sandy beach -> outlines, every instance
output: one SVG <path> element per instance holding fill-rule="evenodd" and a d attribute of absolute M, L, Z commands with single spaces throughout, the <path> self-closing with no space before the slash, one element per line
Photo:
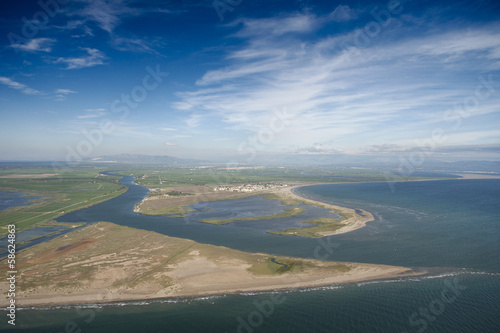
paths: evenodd
<path fill-rule="evenodd" d="M 105 222 L 100 222 L 44 243 L 36 245 L 18 253 L 18 282 L 16 296 L 16 306 L 30 306 L 110 302 L 176 297 L 204 296 L 243 292 L 302 288 L 328 285 L 421 274 L 426 272 L 415 272 L 409 268 L 392 266 L 354 263 L 343 263 L 275 256 L 259 253 L 248 253 L 223 247 L 197 243 L 190 240 L 166 236 L 152 232 L 125 227 Z M 8 287 L 6 280 L 0 282 L 0 291 L 4 294 Z M 0 300 L 0 306 L 7 306 L 6 299 Z M 8 267 L 3 258 L 1 267 Z"/>
<path fill-rule="evenodd" d="M 482 174 L 478 174 L 460 173 L 455 174 L 459 176 L 463 179 L 500 179 L 500 176 L 498 175 L 486 174 L 488 173 Z"/>
<path fill-rule="evenodd" d="M 283 195 L 286 197 L 304 202 L 313 205 L 319 206 L 351 216 L 351 217 L 343 221 L 342 220 L 343 227 L 339 229 L 326 232 L 318 232 L 323 236 L 327 236 L 346 233 L 359 229 L 365 226 L 367 222 L 375 220 L 372 214 L 362 209 L 354 209 L 321 202 L 298 195 L 295 190 L 301 187 L 309 185 L 315 185 L 332 184 L 330 183 L 314 183 L 312 184 L 307 184 L 290 187 L 275 189 L 275 193 Z"/>

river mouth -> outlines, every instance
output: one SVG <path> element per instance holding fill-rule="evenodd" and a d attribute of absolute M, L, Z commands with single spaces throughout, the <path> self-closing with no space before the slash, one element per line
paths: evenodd
<path fill-rule="evenodd" d="M 381 332 L 417 331 L 407 319 L 415 312 L 435 306 L 442 292 L 450 285 L 459 287 L 461 292 L 453 303 L 445 303 L 446 309 L 429 327 L 428 332 L 462 331 L 474 323 L 472 331 L 495 332 L 498 322 L 493 319 L 500 308 L 498 298 L 485 296 L 499 294 L 500 237 L 497 218 L 500 214 L 500 180 L 455 180 L 401 183 L 396 186 L 396 193 L 391 193 L 386 183 L 318 185 L 299 188 L 296 192 L 316 200 L 362 209 L 372 213 L 376 219 L 364 228 L 345 234 L 317 239 L 267 234 L 264 229 L 238 226 L 236 222 L 220 226 L 165 216 L 145 216 L 133 212 L 133 207 L 147 195 L 147 189 L 133 185 L 133 177 L 126 176 L 121 181 L 131 188 L 120 196 L 97 205 L 62 216 L 60 221 L 92 223 L 103 220 L 140 229 L 150 230 L 176 237 L 253 252 L 262 252 L 293 257 L 314 258 L 330 261 L 360 262 L 415 267 L 428 267 L 430 273 L 425 276 L 383 280 L 307 289 L 223 295 L 207 297 L 113 303 L 105 306 L 93 305 L 81 308 L 67 307 L 44 309 L 26 309 L 19 312 L 19 321 L 35 326 L 33 317 L 54 331 L 62 331 L 69 318 L 79 323 L 81 329 L 113 326 L 123 332 L 134 332 L 144 328 L 145 321 L 158 329 L 167 327 L 173 331 L 233 331 L 238 324 L 235 318 L 248 316 L 256 311 L 255 304 L 267 304 L 273 295 L 286 297 L 286 302 L 275 306 L 275 313 L 266 320 L 265 332 L 278 332 L 284 323 L 292 322 L 296 332 L 313 332 L 332 327 L 348 333 L 354 324 L 367 328 L 378 327 Z M 88 325 L 78 313 L 94 311 L 95 320 Z M 37 331 L 46 331 L 45 326 Z"/>
<path fill-rule="evenodd" d="M 490 195 L 500 188 L 500 180 L 443 180 L 399 183 L 394 194 L 385 182 L 315 185 L 297 188 L 294 192 L 315 200 L 347 207 L 358 207 L 373 214 L 375 219 L 365 227 L 348 233 L 316 239 L 303 237 L 268 234 L 270 220 L 254 221 L 237 221 L 224 225 L 214 225 L 198 222 L 194 219 L 165 216 L 147 216 L 133 212 L 134 206 L 145 198 L 149 192 L 145 187 L 135 184 L 133 176 L 123 176 L 120 182 L 130 188 L 119 196 L 102 203 L 58 217 L 58 221 L 91 223 L 105 221 L 140 229 L 148 230 L 175 237 L 191 239 L 197 242 L 223 246 L 247 252 L 262 252 L 283 256 L 306 258 L 320 257 L 328 261 L 360 262 L 411 267 L 464 267 L 482 269 L 493 266 L 478 257 L 493 259 L 499 256 L 491 246 L 483 247 L 478 253 L 476 238 L 480 237 L 485 244 L 500 244 L 500 241 L 487 241 L 499 233 L 494 231 L 495 223 L 491 216 L 497 216 L 497 198 Z M 470 230 L 470 222 L 478 219 L 485 227 Z M 475 194 L 480 204 L 469 200 Z M 456 190 L 457 186 L 464 188 L 460 191 Z M 463 235 L 468 235 L 464 243 Z M 217 204 L 224 206 L 228 203 Z M 450 223 L 454 226 L 451 230 Z"/>

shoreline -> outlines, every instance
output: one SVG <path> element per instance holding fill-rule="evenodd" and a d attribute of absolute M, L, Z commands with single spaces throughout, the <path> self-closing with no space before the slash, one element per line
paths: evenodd
<path fill-rule="evenodd" d="M 349 208 L 311 199 L 307 197 L 299 195 L 295 190 L 304 186 L 317 185 L 338 184 L 336 183 L 317 183 L 305 182 L 301 183 L 291 182 L 282 186 L 248 193 L 218 192 L 198 193 L 184 198 L 180 197 L 168 198 L 146 196 L 141 202 L 136 204 L 133 210 L 136 213 L 153 216 L 169 214 L 175 217 L 183 217 L 189 214 L 188 206 L 196 203 L 227 200 L 233 200 L 241 198 L 273 194 L 284 200 L 291 200 L 305 204 L 325 208 L 344 217 L 340 222 L 341 227 L 339 229 L 337 225 L 331 225 L 335 230 L 319 231 L 315 231 L 313 238 L 328 236 L 350 232 L 365 227 L 367 222 L 375 221 L 373 215 L 369 212 L 360 208 Z M 149 206 L 153 203 L 159 206 L 155 209 L 143 209 L 142 205 L 148 202 Z M 283 234 L 287 235 L 296 235 L 296 232 L 291 231 Z M 271 217 L 255 217 L 256 220 L 263 220 Z M 218 225 L 234 222 L 228 220 L 223 223 L 213 223 Z M 316 227 L 315 226 L 299 228 L 304 230 Z M 204 223 L 212 223 L 208 221 L 200 221 Z M 188 200 L 188 202 L 182 202 L 179 200 Z M 161 200 L 166 203 L 160 204 Z M 312 237 L 310 236 L 300 235 L 306 237 Z M 188 189 L 181 188 L 183 191 Z M 326 224 L 321 222 L 318 224 Z M 215 195 L 218 197 L 211 197 Z"/>
<path fill-rule="evenodd" d="M 325 232 L 317 232 L 323 237 L 346 233 L 357 230 L 366 226 L 366 223 L 374 221 L 373 215 L 369 212 L 360 208 L 350 208 L 336 205 L 308 198 L 308 197 L 299 195 L 297 191 L 302 187 L 314 185 L 318 185 L 339 184 L 337 183 L 310 183 L 308 184 L 296 185 L 292 187 L 282 188 L 275 190 L 274 193 L 285 195 L 292 199 L 308 203 L 309 204 L 326 208 L 344 214 L 353 215 L 340 223 L 345 225 L 339 229 Z"/>
<path fill-rule="evenodd" d="M 458 178 L 460 179 L 500 179 L 500 175 L 485 174 L 475 173 L 454 173 L 462 178 Z"/>
<path fill-rule="evenodd" d="M 18 252 L 23 258 L 18 267 L 22 277 L 16 291 L 16 306 L 21 307 L 144 301 L 211 296 L 255 292 L 269 292 L 327 286 L 427 274 L 428 269 L 372 264 L 325 261 L 239 251 L 224 247 L 198 243 L 187 239 L 177 238 L 106 222 L 99 222 L 39 245 Z M 0 281 L 0 289 L 6 291 L 8 280 Z M 0 306 L 7 305 L 8 299 L 0 299 Z"/>
<path fill-rule="evenodd" d="M 47 296 L 37 297 L 27 301 L 20 300 L 16 301 L 18 308 L 29 308 L 42 310 L 46 308 L 73 307 L 96 305 L 97 306 L 124 306 L 120 303 L 130 303 L 130 304 L 146 302 L 156 302 L 160 303 L 178 299 L 182 300 L 187 299 L 191 299 L 195 300 L 210 297 L 223 297 L 229 295 L 243 295 L 251 293 L 285 293 L 297 291 L 300 292 L 304 290 L 329 287 L 340 287 L 344 285 L 365 282 L 373 282 L 399 278 L 425 276 L 431 272 L 425 269 L 415 269 L 398 266 L 394 266 L 373 264 L 357 264 L 364 266 L 374 266 L 367 269 L 364 267 L 346 277 L 341 276 L 327 277 L 322 277 L 317 280 L 307 281 L 292 282 L 279 286 L 273 285 L 258 287 L 241 288 L 222 290 L 216 290 L 203 293 L 190 292 L 157 296 L 158 293 L 146 294 L 137 294 L 136 298 L 129 295 L 118 295 L 112 292 L 106 294 L 98 293 L 104 298 L 97 298 L 93 295 L 51 296 Z"/>
<path fill-rule="evenodd" d="M 341 222 L 344 226 L 338 229 L 330 231 L 319 231 L 315 233 L 321 237 L 347 233 L 365 227 L 367 223 L 375 220 L 371 213 L 361 208 L 352 208 L 346 207 L 311 199 L 306 196 L 301 195 L 295 191 L 303 187 L 315 185 L 347 184 L 350 183 L 379 183 L 384 182 L 389 183 L 410 182 L 433 181 L 469 179 L 500 179 L 500 175 L 475 174 L 463 173 L 451 173 L 461 178 L 437 178 L 410 180 L 396 180 L 357 182 L 302 182 L 304 183 L 293 182 L 287 183 L 286 187 L 280 187 L 253 192 L 241 193 L 237 193 L 227 192 L 226 195 L 220 195 L 224 192 L 217 192 L 218 198 L 208 197 L 215 192 L 209 192 L 195 193 L 188 203 L 174 203 L 165 207 L 149 210 L 142 211 L 141 206 L 149 201 L 153 202 L 163 200 L 165 198 L 157 197 L 150 197 L 150 193 L 138 203 L 134 206 L 134 212 L 146 215 L 178 215 L 175 217 L 183 217 L 189 213 L 185 207 L 192 204 L 200 202 L 216 201 L 236 199 L 245 197 L 269 194 L 275 194 L 290 199 L 325 208 L 351 216 Z M 289 232 L 284 235 L 293 235 L 296 233 Z M 300 229 L 307 229 L 313 227 L 306 227 Z M 178 200 L 179 198 L 169 200 Z"/>
<path fill-rule="evenodd" d="M 337 182 L 335 183 L 307 183 L 285 188 L 281 188 L 272 190 L 272 193 L 283 194 L 287 195 L 293 199 L 309 202 L 310 204 L 320 206 L 345 213 L 353 214 L 353 216 L 344 221 L 345 226 L 339 229 L 329 232 L 319 232 L 323 237 L 346 233 L 357 230 L 366 226 L 366 223 L 374 221 L 373 215 L 369 212 L 360 208 L 349 208 L 311 199 L 306 196 L 301 196 L 299 188 L 303 187 L 317 185 L 344 184 L 348 183 Z M 430 181 L 453 180 L 467 180 L 490 179 L 500 179 L 500 175 L 481 174 L 459 173 L 453 173 L 461 178 L 430 179 L 410 180 L 405 180 L 400 182 Z M 350 183 L 354 183 L 358 184 L 358 182 L 348 182 Z M 385 181 L 376 181 L 378 183 Z"/>
<path fill-rule="evenodd" d="M 151 292 L 150 288 L 117 289 L 110 284 L 108 288 L 103 285 L 110 282 L 100 279 L 98 285 L 93 284 L 92 287 L 80 289 L 73 293 L 48 293 L 41 291 L 51 289 L 37 288 L 36 294 L 25 293 L 18 298 L 16 304 L 20 307 L 52 307 L 91 304 L 111 304 L 119 302 L 143 302 L 154 301 L 158 302 L 179 298 L 197 298 L 247 293 L 290 291 L 307 288 L 318 288 L 322 287 L 411 276 L 420 276 L 430 273 L 425 269 L 413 269 L 405 267 L 372 264 L 352 263 L 341 263 L 351 265 L 352 269 L 346 273 L 333 274 L 327 274 L 323 271 L 313 271 L 306 274 L 286 273 L 279 276 L 268 275 L 264 276 L 255 275 L 247 272 L 249 266 L 237 261 L 232 260 L 230 264 L 217 262 L 215 267 L 212 258 L 189 254 L 188 258 L 167 267 L 168 271 L 174 270 L 174 280 L 179 279 L 181 287 L 169 288 L 162 290 Z M 305 196 L 301 196 L 296 192 L 302 187 L 335 183 L 307 183 L 278 189 L 273 189 L 272 192 L 281 194 L 300 201 L 305 201 L 311 204 L 355 214 L 345 221 L 347 225 L 335 231 L 325 232 L 324 236 L 345 233 L 364 227 L 366 223 L 373 220 L 373 216 L 367 211 L 334 205 L 311 199 Z M 106 267 L 108 280 L 116 268 Z M 260 253 L 245 253 L 249 255 L 265 255 Z M 310 259 L 290 258 L 305 261 L 311 261 Z M 190 241 L 200 246 L 209 246 L 205 244 L 200 244 Z M 485 179 L 483 178 L 463 178 L 467 179 Z M 227 251 L 237 251 L 226 248 Z M 356 212 L 361 210 L 361 215 Z M 209 276 L 211 280 L 207 282 Z"/>

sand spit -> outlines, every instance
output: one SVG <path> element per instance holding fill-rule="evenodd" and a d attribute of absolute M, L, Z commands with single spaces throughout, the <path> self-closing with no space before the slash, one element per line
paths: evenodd
<path fill-rule="evenodd" d="M 154 299 L 158 298 L 214 295 L 241 292 L 302 288 L 421 274 L 408 268 L 382 265 L 329 262 L 314 260 L 275 256 L 259 253 L 249 253 L 218 246 L 197 243 L 190 240 L 171 237 L 152 232 L 125 227 L 105 222 L 100 222 L 18 252 L 16 259 L 17 268 L 16 306 L 56 305 Z M 3 296 L 0 306 L 7 306 L 8 283 L 0 280 L 0 290 Z M 6 276 L 7 259 L 1 259 L 1 269 Z"/>

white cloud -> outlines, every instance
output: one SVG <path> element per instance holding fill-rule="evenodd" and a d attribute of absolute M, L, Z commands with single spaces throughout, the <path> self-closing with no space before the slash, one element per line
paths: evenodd
<path fill-rule="evenodd" d="M 87 119 L 98 118 L 103 116 L 107 113 L 106 109 L 102 108 L 99 108 L 95 109 L 87 109 L 85 110 L 85 114 L 77 116 L 78 119 Z"/>
<path fill-rule="evenodd" d="M 240 19 L 228 25 L 233 26 L 239 24 L 243 24 L 243 27 L 235 36 L 252 38 L 256 36 L 265 37 L 273 37 L 282 36 L 289 33 L 304 33 L 312 31 L 317 25 L 317 20 L 315 15 L 298 14 L 294 15 L 279 18 L 249 19 Z"/>
<path fill-rule="evenodd" d="M 76 92 L 69 89 L 58 89 L 54 92 L 57 94 L 67 94 L 76 93 Z"/>
<path fill-rule="evenodd" d="M 78 93 L 69 89 L 57 89 L 55 92 L 54 100 L 57 101 L 62 101 L 66 100 L 66 96 L 69 94 L 76 93 Z"/>
<path fill-rule="evenodd" d="M 85 0 L 80 2 L 85 3 L 82 9 L 72 12 L 73 15 L 78 15 L 88 20 L 96 22 L 104 30 L 111 33 L 120 21 L 120 16 L 132 11 L 124 5 L 124 1 L 116 0 L 107 1 L 105 0 Z"/>
<path fill-rule="evenodd" d="M 42 94 L 41 92 L 35 89 L 29 87 L 21 83 L 14 81 L 9 78 L 5 77 L 0 77 L 0 83 L 4 84 L 13 89 L 21 91 L 23 94 L 32 95 L 38 95 Z"/>
<path fill-rule="evenodd" d="M 500 142 L 500 130 L 491 130 L 487 131 L 462 131 L 458 133 L 454 133 L 447 136 L 446 144 L 457 145 L 463 144 L 465 142 L 469 143 L 472 142 L 478 142 L 485 141 L 489 138 L 494 138 L 496 142 Z"/>
<path fill-rule="evenodd" d="M 28 40 L 23 44 L 14 44 L 10 47 L 24 51 L 31 52 L 52 52 L 51 45 L 56 42 L 56 40 L 51 38 L 34 38 Z"/>
<path fill-rule="evenodd" d="M 149 12 L 169 14 L 180 13 L 179 11 L 173 11 L 163 8 L 159 8 L 157 2 L 152 2 L 149 6 L 133 7 L 128 5 L 132 2 L 131 1 L 125 0 L 80 0 L 76 3 L 79 8 L 75 8 L 67 13 L 70 16 L 77 16 L 82 18 L 84 22 L 91 21 L 95 22 L 102 29 L 113 35 L 115 27 L 119 26 L 123 18 L 133 16 L 137 16 Z M 74 25 L 77 26 L 80 20 L 76 20 Z"/>
<path fill-rule="evenodd" d="M 80 115 L 76 117 L 79 119 L 86 119 L 97 118 L 101 116 L 98 114 L 83 114 L 85 115 Z"/>
<path fill-rule="evenodd" d="M 306 154 L 339 154 L 344 153 L 346 152 L 342 150 L 335 147 L 333 147 L 333 140 L 330 140 L 330 142 L 324 142 L 314 143 L 310 146 L 303 147 L 299 147 L 292 150 L 291 153 Z"/>
<path fill-rule="evenodd" d="M 159 55 L 161 54 L 152 48 L 152 45 L 162 45 L 161 41 L 150 42 L 145 39 L 116 37 L 112 41 L 112 45 L 117 49 L 121 51 L 141 52 Z"/>
<path fill-rule="evenodd" d="M 165 142 L 164 145 L 169 146 L 177 146 L 177 144 L 169 142 Z"/>
<path fill-rule="evenodd" d="M 104 60 L 108 58 L 100 51 L 96 49 L 92 48 L 81 48 L 86 51 L 88 55 L 80 57 L 62 58 L 58 58 L 54 63 L 62 63 L 67 65 L 66 69 L 78 69 L 82 68 L 91 67 L 104 64 Z"/>
<path fill-rule="evenodd" d="M 52 27 L 64 30 L 72 30 L 77 29 L 83 26 L 84 26 L 85 22 L 82 20 L 71 20 L 67 22 L 65 26 L 54 26 Z"/>
<path fill-rule="evenodd" d="M 244 37 L 248 42 L 228 53 L 224 66 L 206 72 L 196 83 L 202 88 L 176 94 L 181 100 L 173 106 L 180 110 L 196 110 L 196 114 L 190 115 L 186 125 L 191 128 L 201 126 L 200 115 L 219 118 L 229 129 L 255 132 L 268 127 L 274 110 L 287 105 L 291 118 L 285 130 L 275 136 L 273 144 L 284 146 L 286 142 L 314 148 L 313 142 L 335 138 L 342 149 L 365 146 L 376 136 L 393 141 L 412 140 L 433 125 L 443 121 L 443 112 L 473 93 L 478 81 L 462 63 L 483 71 L 488 69 L 500 48 L 500 34 L 494 25 L 475 29 L 447 31 L 401 38 L 374 38 L 366 47 L 357 47 L 353 40 L 359 30 L 325 37 L 312 41 L 299 34 L 290 34 L 283 43 L 279 37 L 289 32 L 306 32 L 316 28 L 309 14 L 293 15 L 287 18 L 269 19 L 245 19 L 237 22 L 243 24 L 241 31 L 232 36 Z M 489 112 L 498 112 L 498 96 L 481 103 L 481 109 L 470 118 Z M 382 34 L 399 34 L 403 32 L 387 28 Z M 354 47 L 347 49 L 341 46 L 346 44 Z M 287 27 L 284 22 L 296 22 Z"/>
<path fill-rule="evenodd" d="M 377 144 L 368 146 L 363 149 L 364 154 L 365 153 L 372 153 L 376 154 L 389 153 L 393 154 L 394 153 L 401 153 L 410 152 L 416 148 L 415 146 L 404 146 L 397 144 L 390 143 L 386 143 L 384 144 Z"/>
<path fill-rule="evenodd" d="M 193 114 L 186 120 L 186 124 L 189 129 L 192 129 L 197 127 L 201 124 L 201 120 L 202 116 L 198 114 Z"/>
<path fill-rule="evenodd" d="M 177 129 L 175 128 L 160 128 L 160 130 L 165 131 L 177 131 Z"/>
<path fill-rule="evenodd" d="M 356 18 L 357 16 L 352 9 L 348 8 L 350 7 L 346 5 L 338 5 L 335 10 L 329 14 L 328 18 L 333 21 L 339 22 L 343 22 L 351 20 Z"/>
<path fill-rule="evenodd" d="M 496 59 L 500 59 L 500 54 L 497 53 L 500 48 L 500 34 L 498 31 L 482 30 L 476 29 L 478 30 L 465 30 L 455 31 L 434 36 L 416 41 L 417 45 L 416 52 L 431 55 L 461 55 L 467 52 L 478 52 L 488 50 L 488 57 Z"/>

